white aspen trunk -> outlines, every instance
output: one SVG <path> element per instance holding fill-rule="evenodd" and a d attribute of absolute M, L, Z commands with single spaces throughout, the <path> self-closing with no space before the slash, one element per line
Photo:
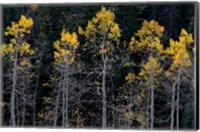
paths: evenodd
<path fill-rule="evenodd" d="M 35 107 L 36 109 L 36 101 L 37 91 L 39 83 L 39 70 L 38 73 L 37 78 L 36 87 L 34 92 L 33 103 L 33 126 L 37 125 L 36 124 L 36 112 Z"/>
<path fill-rule="evenodd" d="M 172 90 L 172 96 L 171 101 L 172 99 L 171 104 L 171 120 L 170 125 L 171 131 L 174 127 L 174 116 L 175 102 L 175 93 L 176 81 L 173 85 Z"/>
<path fill-rule="evenodd" d="M 66 93 L 65 86 L 65 76 L 66 72 L 65 74 L 66 69 L 66 65 L 64 63 L 64 70 L 63 68 L 64 72 L 64 79 L 62 80 L 63 84 L 62 93 L 63 91 L 62 96 L 62 127 L 65 127 L 65 100 L 66 102 L 65 97 L 65 91 Z"/>
<path fill-rule="evenodd" d="M 129 101 L 129 109 L 128 107 L 129 112 L 130 114 L 132 110 L 131 109 L 131 105 L 132 99 L 131 101 L 132 95 L 131 87 L 129 88 L 130 92 L 129 90 L 130 94 Z M 128 121 L 128 129 L 132 128 L 131 127 L 131 118 L 129 118 Z"/>
<path fill-rule="evenodd" d="M 15 98 L 16 94 L 15 96 L 16 85 L 17 71 L 16 67 L 17 68 L 18 53 L 18 49 L 19 51 L 18 47 L 15 52 L 14 58 L 13 69 L 13 78 L 12 79 L 13 81 L 11 95 L 11 100 L 10 104 L 11 110 L 10 108 L 11 116 L 11 125 L 12 127 L 16 127 L 16 123 L 15 116 L 16 118 L 15 111 Z"/>
<path fill-rule="evenodd" d="M 147 95 L 148 93 L 147 98 L 147 129 L 149 129 L 150 125 L 150 113 L 149 115 L 150 111 L 150 86 L 147 90 Z"/>
<path fill-rule="evenodd" d="M 25 81 L 25 76 L 23 76 L 23 93 L 24 97 L 23 100 L 23 104 L 22 117 L 22 121 L 21 125 L 24 126 L 25 120 L 26 106 L 25 108 L 26 101 L 25 90 L 26 86 Z"/>
<path fill-rule="evenodd" d="M 105 54 L 104 53 L 104 48 L 102 48 L 102 54 L 103 66 L 102 75 L 103 73 L 102 84 L 102 101 L 103 105 L 102 112 L 102 128 L 106 128 L 106 117 L 107 119 L 106 115 L 107 117 L 106 112 L 106 91 L 105 86 L 106 72 L 106 60 L 107 58 Z"/>
<path fill-rule="evenodd" d="M 154 89 L 153 82 L 152 80 L 151 87 L 151 121 L 150 128 L 153 129 L 154 127 Z M 153 81 L 153 78 L 152 79 Z"/>
<path fill-rule="evenodd" d="M 20 122 L 19 118 L 20 120 L 20 115 L 19 117 L 20 113 L 19 110 L 20 112 L 19 108 L 20 110 L 19 106 L 20 108 L 20 101 L 19 103 L 20 97 L 19 99 L 19 94 L 16 93 L 15 98 L 16 96 L 16 104 L 15 102 L 16 106 L 16 124 L 17 128 L 20 124 L 19 122 Z"/>
<path fill-rule="evenodd" d="M 154 74 L 152 61 L 150 59 L 150 71 L 151 69 L 150 78 L 150 83 L 151 97 L 151 104 L 150 108 L 151 112 L 150 110 L 150 114 L 151 118 L 150 116 L 151 121 L 150 124 L 150 128 L 153 129 L 154 127 L 154 77 L 153 76 Z M 151 45 L 151 59 L 153 56 L 153 50 Z"/>
<path fill-rule="evenodd" d="M 69 127 L 69 123 L 68 110 L 68 104 L 69 100 L 68 102 L 69 98 L 68 100 L 69 96 L 68 98 L 69 86 L 69 58 L 67 55 L 67 60 L 66 65 L 67 65 L 66 69 L 67 67 L 66 71 L 67 69 L 66 73 L 65 77 L 66 75 L 66 81 L 65 79 L 66 83 L 66 89 L 65 87 L 66 91 L 65 90 L 66 97 L 66 106 L 65 110 L 66 114 L 65 112 L 66 123 L 66 127 Z"/>
<path fill-rule="evenodd" d="M 177 80 L 178 78 L 177 83 L 178 83 L 177 90 L 177 95 L 176 108 L 176 128 L 179 129 L 179 97 L 180 83 L 181 69 L 181 68 L 180 66 L 178 73 L 178 77 Z"/>
<path fill-rule="evenodd" d="M 57 95 L 56 99 L 55 108 L 55 117 L 53 125 L 55 128 L 57 126 L 58 112 L 59 101 L 60 95 L 61 83 L 59 79 L 59 86 Z M 61 73 L 61 79 L 62 77 L 62 71 Z"/>

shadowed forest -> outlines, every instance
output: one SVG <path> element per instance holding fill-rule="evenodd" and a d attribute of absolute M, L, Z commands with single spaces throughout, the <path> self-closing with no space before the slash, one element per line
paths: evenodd
<path fill-rule="evenodd" d="M 176 3 L 166 4 L 121 4 L 55 5 L 11 5 L 3 7 L 3 42 L 0 47 L 0 52 L 3 62 L 3 94 L 2 92 L 3 99 L 0 104 L 3 114 L 3 126 L 18 127 L 49 127 L 72 128 L 103 128 L 126 129 L 195 129 L 194 92 L 195 83 L 194 68 L 194 55 L 195 51 L 194 40 L 194 27 L 195 23 L 194 19 L 195 3 Z"/>

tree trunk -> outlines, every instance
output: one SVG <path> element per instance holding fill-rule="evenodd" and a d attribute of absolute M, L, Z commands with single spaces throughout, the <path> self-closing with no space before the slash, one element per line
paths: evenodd
<path fill-rule="evenodd" d="M 106 128 L 106 117 L 107 119 L 106 115 L 107 117 L 106 112 L 106 91 L 105 86 L 106 72 L 106 57 L 103 51 L 104 50 L 104 47 L 102 51 L 103 53 L 102 54 L 103 66 L 102 75 L 103 73 L 102 84 L 102 101 L 103 105 L 102 112 L 102 128 Z"/>
<path fill-rule="evenodd" d="M 15 96 L 16 84 L 17 72 L 16 68 L 17 68 L 18 52 L 18 50 L 17 48 L 14 56 L 13 71 L 13 78 L 12 79 L 13 81 L 11 95 L 11 101 L 10 105 L 11 109 L 10 108 L 11 116 L 11 125 L 12 127 L 16 127 L 16 123 L 15 118 L 16 114 L 15 116 Z"/>
<path fill-rule="evenodd" d="M 175 105 L 175 93 L 176 81 L 173 85 L 172 90 L 172 96 L 171 101 L 172 99 L 171 104 L 171 123 L 170 125 L 171 131 L 174 127 L 174 111 L 175 107 L 174 109 Z"/>
<path fill-rule="evenodd" d="M 34 93 L 33 102 L 33 126 L 37 125 L 36 124 L 36 108 L 35 110 L 36 106 L 36 103 L 37 91 L 39 83 L 39 69 L 38 71 L 37 80 L 35 89 Z"/>
<path fill-rule="evenodd" d="M 151 70 L 150 75 L 150 89 L 151 93 L 149 94 L 151 94 L 151 98 L 150 111 L 150 117 L 151 121 L 150 124 L 150 128 L 153 129 L 154 125 L 154 71 L 152 61 L 151 59 L 150 61 L 150 72 Z M 151 58 L 152 60 L 153 54 L 153 50 L 151 45 Z"/>
<path fill-rule="evenodd" d="M 16 101 L 15 105 L 16 103 L 16 126 L 18 127 L 20 124 L 20 98 L 18 93 L 15 94 Z"/>
<path fill-rule="evenodd" d="M 33 98 L 33 126 L 37 125 L 36 124 L 36 103 L 37 91 L 39 86 L 40 74 L 40 67 L 38 67 L 37 70 L 37 79 L 35 88 Z M 38 55 L 39 57 L 39 63 L 42 63 L 43 55 L 44 55 L 43 48 L 46 44 L 46 43 L 45 41 L 43 45 L 42 43 L 42 46 L 40 50 L 40 54 Z"/>
<path fill-rule="evenodd" d="M 150 125 L 150 91 L 151 89 L 150 86 L 147 90 L 147 129 L 149 129 Z"/>
<path fill-rule="evenodd" d="M 66 78 L 65 82 L 66 80 L 66 89 L 65 87 L 66 91 L 65 90 L 66 98 L 66 106 L 65 111 L 66 111 L 65 115 L 66 121 L 66 127 L 69 127 L 69 123 L 68 114 L 68 101 L 69 103 L 68 99 L 69 85 L 69 58 L 67 55 L 67 60 L 66 64 L 67 62 L 66 66 L 67 65 L 66 69 L 67 67 L 66 71 L 67 69 L 66 73 L 65 77 L 66 75 L 65 79 Z"/>
<path fill-rule="evenodd" d="M 55 128 L 57 125 L 58 113 L 58 109 L 60 96 L 61 83 L 59 79 L 59 87 L 56 99 L 55 108 L 55 116 L 54 123 L 53 124 Z M 61 73 L 61 79 L 62 77 L 62 71 Z"/>
<path fill-rule="evenodd" d="M 23 106 L 22 119 L 22 126 L 24 126 L 25 120 L 26 107 L 25 104 L 26 106 L 26 101 L 25 90 L 26 86 L 25 81 L 25 76 L 23 76 L 23 96 L 24 94 L 23 101 Z"/>
<path fill-rule="evenodd" d="M 63 92 L 62 95 L 62 127 L 65 127 L 65 100 L 66 102 L 65 97 L 65 91 L 66 93 L 65 88 L 65 76 L 66 72 L 65 74 L 66 70 L 66 63 L 64 66 L 64 70 L 63 68 L 64 72 L 64 77 L 62 81 L 63 85 L 62 83 L 63 86 L 62 91 Z"/>
<path fill-rule="evenodd" d="M 181 68 L 180 66 L 178 73 L 178 77 L 177 80 L 178 78 L 177 83 L 178 83 L 177 90 L 177 95 L 176 108 L 176 128 L 179 129 L 179 95 L 180 83 L 181 69 Z"/>

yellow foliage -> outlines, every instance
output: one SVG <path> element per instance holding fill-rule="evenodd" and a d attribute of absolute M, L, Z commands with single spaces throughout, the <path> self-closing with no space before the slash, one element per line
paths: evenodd
<path fill-rule="evenodd" d="M 126 77 L 125 78 L 125 79 L 129 84 L 133 82 L 135 78 L 135 75 L 132 73 L 128 73 Z"/>
<path fill-rule="evenodd" d="M 181 67 L 179 66 L 188 67 L 192 65 L 190 58 L 189 53 L 187 49 L 187 46 L 191 45 L 193 43 L 193 39 L 191 34 L 188 34 L 186 30 L 184 29 L 182 29 L 179 37 L 179 41 L 175 41 L 172 39 L 170 39 L 169 44 L 170 42 L 170 46 L 165 50 L 165 53 L 172 56 L 173 63 L 172 64 L 170 68 L 171 72 L 172 71 L 175 69 Z"/>
<path fill-rule="evenodd" d="M 78 37 L 76 33 L 74 31 L 71 35 L 68 31 L 67 32 L 64 28 L 61 33 L 61 42 L 64 43 L 62 44 L 67 43 L 67 45 L 74 46 L 72 47 L 77 48 L 78 44 L 79 44 L 78 39 Z"/>
<path fill-rule="evenodd" d="M 78 33 L 82 35 L 84 34 L 84 31 L 83 30 L 79 25 L 78 29 Z"/>
<path fill-rule="evenodd" d="M 28 58 L 24 58 L 24 59 L 20 61 L 20 66 L 30 66 L 28 67 L 33 66 L 29 63 Z"/>
<path fill-rule="evenodd" d="M 48 86 L 49 86 L 49 83 L 43 83 L 42 86 L 45 86 L 43 87 Z"/>
<path fill-rule="evenodd" d="M 24 41 L 19 49 L 20 53 L 21 56 L 25 54 L 29 54 L 31 55 L 35 52 L 29 48 L 31 47 L 29 46 L 32 46 L 28 43 Z"/>
<path fill-rule="evenodd" d="M 161 74 L 162 70 L 162 68 L 161 68 L 159 63 L 157 59 L 156 58 L 152 58 L 150 57 L 148 62 L 146 64 L 142 64 L 142 69 L 139 74 L 139 76 L 144 78 L 145 80 L 149 78 L 151 73 L 152 72 L 153 72 L 153 76 L 157 76 Z"/>
<path fill-rule="evenodd" d="M 3 56 L 5 56 L 7 54 L 11 54 L 10 60 L 13 61 L 14 57 L 13 55 L 15 51 L 19 51 L 21 56 L 25 54 L 33 55 L 34 51 L 30 49 L 30 44 L 25 41 L 23 41 L 23 37 L 28 33 L 30 33 L 30 31 L 33 25 L 33 21 L 32 18 L 26 18 L 25 16 L 21 15 L 20 20 L 17 22 L 11 22 L 11 26 L 6 27 L 5 36 L 9 36 L 8 35 L 12 36 L 12 37 L 9 44 L 5 44 L 5 42 L 1 47 L 1 51 L 0 51 Z M 16 40 L 21 40 L 20 43 Z"/>
<path fill-rule="evenodd" d="M 102 84 L 98 81 L 95 81 L 94 83 L 99 86 L 100 85 Z"/>
<path fill-rule="evenodd" d="M 73 63 L 74 61 L 74 57 L 71 57 L 70 59 L 70 63 Z"/>
<path fill-rule="evenodd" d="M 56 59 L 60 57 L 61 56 L 59 52 L 55 51 L 54 52 L 54 58 Z"/>
<path fill-rule="evenodd" d="M 108 39 L 113 39 L 111 40 L 117 41 L 120 36 L 121 36 L 120 32 L 121 32 L 118 24 L 114 22 L 115 18 L 115 17 L 114 13 L 110 10 L 107 10 L 103 5 L 101 9 L 101 10 L 97 12 L 95 16 L 93 17 L 91 21 L 89 20 L 86 28 L 84 32 L 81 27 L 78 28 L 79 32 L 79 34 L 83 34 L 84 35 L 88 38 L 93 39 L 97 39 L 93 37 L 95 36 L 93 35 L 98 34 L 105 35 L 106 33 Z"/>
<path fill-rule="evenodd" d="M 5 54 L 6 55 L 8 52 L 7 48 L 8 50 L 7 46 L 8 47 L 6 44 L 2 44 L 1 46 L 0 44 L 0 56 L 1 54 L 3 58 Z"/>
<path fill-rule="evenodd" d="M 43 97 L 43 100 L 45 104 L 48 104 L 52 103 L 53 99 L 52 101 L 52 98 L 48 97 Z M 45 86 L 50 84 L 47 83 L 42 84 L 45 85 Z"/>
<path fill-rule="evenodd" d="M 19 26 L 20 26 L 26 29 L 31 28 L 33 26 L 33 22 L 32 18 L 27 18 L 23 15 L 22 15 L 19 21 Z"/>
<path fill-rule="evenodd" d="M 74 55 L 73 55 L 75 51 L 78 47 L 79 43 L 78 41 L 78 37 L 76 33 L 74 31 L 71 35 L 68 31 L 67 32 L 64 28 L 61 33 L 61 39 L 56 41 L 55 41 L 53 45 L 56 50 L 54 53 L 55 64 L 60 64 L 58 63 L 69 61 L 71 63 L 73 63 L 74 59 Z"/>
<path fill-rule="evenodd" d="M 164 31 L 164 27 L 159 25 L 157 21 L 152 20 L 148 22 L 149 21 L 144 20 L 144 21 L 141 28 L 137 31 L 137 33 L 133 35 L 129 44 L 129 50 L 134 52 L 136 50 L 144 50 L 144 47 L 147 52 L 149 51 L 151 47 L 157 50 L 159 54 L 163 52 L 163 46 L 160 41 L 160 39 L 162 36 Z M 135 39 L 138 38 L 138 40 Z"/>
<path fill-rule="evenodd" d="M 13 44 L 12 43 L 8 44 L 8 48 L 7 46 L 8 50 L 7 48 L 8 52 L 14 53 L 15 50 Z"/>
<path fill-rule="evenodd" d="M 26 18 L 23 14 L 20 18 L 19 22 L 18 23 L 14 22 L 11 22 L 11 26 L 8 26 L 6 29 L 5 34 L 4 32 L 5 36 L 11 35 L 17 37 L 23 37 L 25 34 L 30 33 L 30 29 L 31 29 L 33 25 L 33 21 L 32 18 Z"/>
<path fill-rule="evenodd" d="M 14 56 L 11 56 L 10 59 L 10 61 L 14 61 Z"/>

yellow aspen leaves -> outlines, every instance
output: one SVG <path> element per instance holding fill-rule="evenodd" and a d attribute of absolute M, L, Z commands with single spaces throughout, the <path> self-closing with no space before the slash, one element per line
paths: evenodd
<path fill-rule="evenodd" d="M 55 51 L 54 52 L 54 58 L 56 59 L 60 57 L 61 56 L 59 52 Z"/>
<path fill-rule="evenodd" d="M 162 68 L 161 68 L 159 63 L 157 59 L 152 57 L 150 57 L 148 62 L 146 64 L 142 64 L 142 69 L 139 74 L 139 76 L 144 78 L 146 80 L 150 77 L 151 71 L 151 67 L 153 70 L 152 69 L 153 72 L 153 76 L 159 76 L 157 75 L 161 74 L 162 70 Z"/>
<path fill-rule="evenodd" d="M 191 34 L 188 34 L 186 30 L 184 29 L 182 29 L 179 37 L 179 41 L 176 41 L 172 39 L 171 38 L 169 42 L 169 46 L 165 51 L 165 52 L 167 55 L 171 55 L 173 62 L 171 66 L 170 65 L 170 69 L 171 71 L 175 69 L 181 67 L 179 66 L 188 67 L 192 65 L 192 63 L 190 59 L 189 53 L 187 49 L 187 47 L 191 45 L 193 43 L 193 39 Z"/>
<path fill-rule="evenodd" d="M 121 36 L 119 31 L 120 31 L 118 24 L 113 24 L 110 29 L 111 33 L 108 34 L 108 38 L 115 39 L 119 38 Z"/>
<path fill-rule="evenodd" d="M 77 48 L 78 44 L 79 44 L 78 39 L 78 37 L 76 33 L 74 31 L 71 35 L 68 31 L 67 32 L 64 28 L 61 33 L 61 42 L 63 43 L 67 43 L 75 48 Z"/>
<path fill-rule="evenodd" d="M 0 47 L 0 56 L 1 54 L 3 58 L 6 54 L 8 54 L 8 49 L 7 51 L 8 47 L 6 44 L 2 44 Z"/>
<path fill-rule="evenodd" d="M 55 41 L 53 45 L 55 49 L 60 50 L 60 41 L 58 40 L 56 41 Z"/>
<path fill-rule="evenodd" d="M 26 29 L 31 28 L 33 26 L 33 22 L 32 18 L 27 18 L 23 15 L 22 15 L 19 21 L 19 26 L 20 26 Z"/>
<path fill-rule="evenodd" d="M 145 20 L 144 21 L 142 25 L 142 28 L 139 30 L 137 34 L 140 36 L 144 36 L 143 37 L 146 35 L 152 35 L 153 33 L 160 37 L 160 35 L 161 37 L 164 31 L 164 27 L 159 25 L 159 23 L 153 20 L 152 20 L 149 22 Z"/>
<path fill-rule="evenodd" d="M 56 50 L 55 52 L 54 50 L 54 54 L 55 64 L 61 64 L 59 63 L 69 61 L 71 63 L 73 63 L 74 59 L 74 55 L 73 55 L 75 51 L 78 47 L 79 43 L 78 41 L 78 37 L 76 33 L 74 31 L 71 35 L 68 31 L 67 32 L 64 28 L 61 33 L 61 39 L 56 41 L 55 41 L 53 45 Z"/>
<path fill-rule="evenodd" d="M 29 66 L 27 67 L 33 66 L 29 63 L 28 58 L 24 58 L 24 59 L 20 61 L 20 66 Z"/>
<path fill-rule="evenodd" d="M 85 34 L 84 33 L 83 29 L 79 26 L 78 29 L 78 33 L 81 35 Z"/>
<path fill-rule="evenodd" d="M 32 18 L 27 18 L 23 15 L 22 14 L 18 23 L 14 22 L 11 23 L 11 26 L 8 26 L 6 29 L 5 34 L 4 32 L 5 36 L 11 35 L 17 37 L 24 37 L 25 34 L 30 33 L 30 29 L 31 29 L 33 25 L 33 21 Z"/>
<path fill-rule="evenodd" d="M 135 75 L 132 73 L 128 73 L 126 77 L 125 76 L 125 81 L 126 79 L 127 83 L 129 83 L 129 84 L 133 82 L 135 78 Z"/>
<path fill-rule="evenodd" d="M 6 27 L 5 36 L 9 36 L 8 35 L 12 36 L 9 43 L 7 44 L 4 43 L 1 47 L 0 49 L 1 49 L 0 53 L 4 56 L 8 54 L 14 54 L 14 52 L 18 50 L 19 51 L 21 56 L 23 56 L 25 54 L 30 55 L 34 54 L 34 51 L 30 49 L 31 45 L 25 41 L 24 42 L 23 37 L 28 33 L 30 33 L 30 31 L 33 25 L 33 21 L 32 18 L 27 18 L 24 16 L 22 14 L 18 23 L 14 22 L 11 22 L 11 26 Z M 11 59 L 13 58 L 10 59 L 11 61 L 15 58 Z"/>
<path fill-rule="evenodd" d="M 114 22 L 115 18 L 115 17 L 114 13 L 110 10 L 107 10 L 103 5 L 101 9 L 98 13 L 97 11 L 96 15 L 92 18 L 91 22 L 89 19 L 85 32 L 81 27 L 78 28 L 79 34 L 85 35 L 87 38 L 89 37 L 93 38 L 96 33 L 99 34 L 104 35 L 104 34 L 108 35 L 106 37 L 115 41 L 121 36 L 120 32 L 121 32 L 118 24 Z"/>
<path fill-rule="evenodd" d="M 20 53 L 21 56 L 25 54 L 26 52 L 26 54 L 30 54 L 30 55 L 34 54 L 34 51 L 30 49 L 31 45 L 28 43 L 24 41 L 19 49 Z"/>
<path fill-rule="evenodd" d="M 12 56 L 14 55 L 10 56 L 10 60 L 11 62 L 14 61 L 14 56 Z"/>
<path fill-rule="evenodd" d="M 151 47 L 157 50 L 159 54 L 163 52 L 163 46 L 160 41 L 160 39 L 162 36 L 164 31 L 164 27 L 159 25 L 157 21 L 152 20 L 148 22 L 149 21 L 144 20 L 143 24 L 142 22 L 142 27 L 138 30 L 136 34 L 133 35 L 129 44 L 129 50 L 133 52 L 135 51 L 144 49 L 148 51 L 147 52 L 150 50 L 150 46 Z M 137 38 L 139 39 L 136 39 Z"/>

